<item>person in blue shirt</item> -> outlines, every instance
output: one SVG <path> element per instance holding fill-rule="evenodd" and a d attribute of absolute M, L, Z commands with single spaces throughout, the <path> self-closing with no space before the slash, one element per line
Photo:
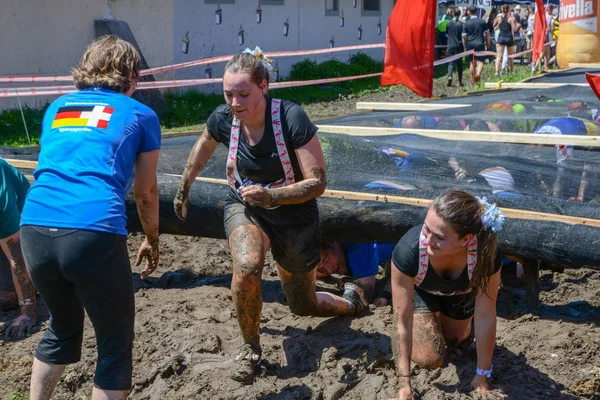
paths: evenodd
<path fill-rule="evenodd" d="M 43 120 L 38 168 L 34 172 L 35 181 L 26 198 L 21 221 L 21 242 L 26 264 L 33 283 L 49 309 L 50 324 L 36 350 L 31 380 L 30 400 L 49 399 L 66 366 L 80 361 L 85 310 L 94 327 L 98 354 L 92 399 L 126 399 L 131 386 L 135 307 L 132 274 L 127 247 L 125 197 L 132 184 L 140 219 L 146 238 L 139 250 L 136 265 L 147 259 L 147 265 L 140 275 L 145 278 L 157 268 L 159 255 L 157 164 L 160 145 L 160 125 L 157 115 L 148 107 L 132 99 L 140 69 L 140 56 L 131 44 L 115 36 L 104 36 L 90 44 L 80 64 L 73 69 L 74 82 L 79 91 L 60 97 L 48 107 Z"/>
<path fill-rule="evenodd" d="M 348 243 L 324 242 L 321 246 L 320 256 L 321 260 L 317 266 L 317 278 L 322 279 L 334 275 L 339 275 L 342 280 L 347 279 L 352 279 L 354 283 L 363 288 L 366 299 L 371 300 L 376 281 L 376 276 L 379 270 L 379 265 L 388 262 L 391 258 L 393 250 L 395 245 L 375 242 L 367 243 Z"/>
<path fill-rule="evenodd" d="M 36 324 L 36 293 L 26 269 L 21 247 L 19 228 L 21 213 L 27 192 L 30 186 L 28 181 L 23 174 L 0 157 L 0 292 L 0 311 L 6 311 L 19 308 L 20 315 L 8 325 L 4 331 L 4 338 L 10 340 L 16 340 L 24 338 L 31 334 Z"/>
<path fill-rule="evenodd" d="M 600 132 L 600 127 L 590 120 L 592 115 L 589 111 L 581 107 L 577 108 L 572 104 L 570 107 L 570 117 L 565 117 L 552 119 L 538 128 L 534 133 L 539 134 L 568 135 L 582 135 L 597 136 Z M 575 146 L 559 144 L 556 147 L 556 177 L 553 185 L 552 192 L 553 197 L 563 197 L 564 182 L 567 180 L 568 167 L 574 165 L 579 161 L 574 156 Z M 593 166 L 589 163 L 583 161 L 583 167 L 578 191 L 574 200 L 583 201 L 585 197 L 587 188 L 591 177 L 594 172 Z"/>

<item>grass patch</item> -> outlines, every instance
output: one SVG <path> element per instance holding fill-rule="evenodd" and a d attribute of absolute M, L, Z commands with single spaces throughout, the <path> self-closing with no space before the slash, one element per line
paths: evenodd
<path fill-rule="evenodd" d="M 29 146 L 26 136 L 20 109 L 13 109 L 4 111 L 0 113 L 0 145 L 9 146 Z M 41 127 L 44 114 L 47 108 L 47 105 L 40 110 L 27 107 L 23 107 L 23 113 L 29 133 L 32 145 L 38 144 L 41 132 Z"/>

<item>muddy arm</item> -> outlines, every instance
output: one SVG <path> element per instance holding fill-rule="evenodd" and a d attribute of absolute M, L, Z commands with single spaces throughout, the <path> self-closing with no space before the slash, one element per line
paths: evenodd
<path fill-rule="evenodd" d="M 410 388 L 411 358 L 412 348 L 412 337 L 414 290 L 414 279 L 401 272 L 392 261 L 392 271 L 391 276 L 394 311 L 397 317 L 397 326 L 396 326 L 398 337 L 396 345 L 398 350 L 397 368 L 401 384 L 401 388 Z"/>
<path fill-rule="evenodd" d="M 183 220 L 186 218 L 188 197 L 190 188 L 198 175 L 213 153 L 219 143 L 212 137 L 206 128 L 196 142 L 188 158 L 186 165 L 179 183 L 178 189 L 174 200 L 173 201 L 176 215 Z"/>
<path fill-rule="evenodd" d="M 20 244 L 20 233 L 18 232 L 0 241 L 0 246 L 10 262 L 14 285 L 16 290 L 19 301 L 21 314 L 34 318 L 36 314 L 36 292 L 31 281 L 26 268 Z"/>

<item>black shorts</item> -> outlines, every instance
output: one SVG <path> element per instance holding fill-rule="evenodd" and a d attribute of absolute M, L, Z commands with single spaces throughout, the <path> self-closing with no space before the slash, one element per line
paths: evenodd
<path fill-rule="evenodd" d="M 500 37 L 499 38 L 497 41 L 497 45 L 502 45 L 507 47 L 511 47 L 515 46 L 515 44 L 514 39 L 510 38 L 506 38 Z"/>
<path fill-rule="evenodd" d="M 472 301 L 468 303 L 469 294 L 450 296 L 441 296 L 432 294 L 415 287 L 414 294 L 414 313 L 416 314 L 440 312 L 447 317 L 457 320 L 464 320 L 473 316 L 474 312 L 474 302 Z"/>
<path fill-rule="evenodd" d="M 467 48 L 466 49 L 467 51 L 472 50 L 473 50 L 476 52 L 486 51 L 485 50 L 485 46 L 483 45 L 475 45 L 475 46 L 467 44 Z M 474 56 L 475 60 L 477 61 L 484 62 L 486 58 L 486 56 Z"/>
<path fill-rule="evenodd" d="M 95 387 L 106 390 L 127 390 L 131 388 L 132 370 L 132 350 L 134 334 L 134 319 L 135 315 L 133 281 L 126 243 L 126 236 L 89 230 L 53 228 L 37 226 L 22 226 L 21 231 L 21 243 L 27 268 L 33 283 L 48 307 L 51 316 L 49 326 L 35 352 L 35 357 L 45 363 L 54 365 L 74 363 L 80 361 L 85 309 L 94 327 L 97 344 L 98 357 L 94 381 Z"/>
<path fill-rule="evenodd" d="M 296 224 L 292 221 L 283 221 L 273 216 L 281 213 L 274 213 L 270 210 L 260 207 L 252 207 L 230 198 L 226 202 L 224 214 L 224 222 L 227 239 L 236 228 L 245 225 L 254 225 L 261 229 L 269 238 L 271 242 L 271 250 L 274 260 L 285 270 L 291 272 L 306 272 L 315 268 L 320 261 L 320 250 L 321 234 L 318 217 L 311 223 Z"/>

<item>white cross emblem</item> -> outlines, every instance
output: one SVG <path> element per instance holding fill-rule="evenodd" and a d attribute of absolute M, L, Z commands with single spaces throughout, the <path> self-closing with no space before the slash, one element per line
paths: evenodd
<path fill-rule="evenodd" d="M 82 111 L 80 118 L 87 118 L 88 121 L 86 126 L 91 127 L 97 127 L 100 120 L 108 122 L 110 120 L 112 113 L 108 113 L 104 111 L 105 106 L 95 106 L 93 111 Z"/>

